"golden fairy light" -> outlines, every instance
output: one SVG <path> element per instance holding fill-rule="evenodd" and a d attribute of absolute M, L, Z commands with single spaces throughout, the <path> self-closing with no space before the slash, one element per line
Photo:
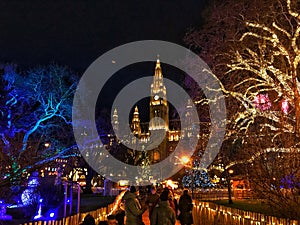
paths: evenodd
<path fill-rule="evenodd" d="M 246 78 L 229 88 L 227 88 L 221 83 L 222 90 L 225 94 L 229 95 L 241 103 L 241 108 L 230 121 L 233 125 L 233 130 L 247 134 L 251 125 L 253 125 L 258 117 L 263 117 L 267 119 L 265 123 L 260 123 L 260 131 L 268 130 L 273 132 L 275 137 L 283 132 L 300 134 L 300 93 L 299 71 L 300 51 L 298 46 L 299 42 L 300 24 L 300 17 L 298 13 L 293 11 L 292 7 L 291 0 L 287 0 L 286 5 L 287 11 L 284 15 L 289 26 L 284 26 L 285 23 L 280 23 L 274 22 L 267 25 L 254 22 L 245 22 L 248 29 L 241 37 L 239 41 L 244 47 L 236 49 L 232 52 L 232 58 L 231 62 L 227 64 L 228 70 L 225 76 L 237 76 L 237 74 L 244 74 Z"/>

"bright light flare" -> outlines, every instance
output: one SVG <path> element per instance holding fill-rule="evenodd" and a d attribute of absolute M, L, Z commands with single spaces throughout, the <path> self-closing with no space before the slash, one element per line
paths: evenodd
<path fill-rule="evenodd" d="M 187 164 L 190 160 L 190 158 L 186 156 L 182 156 L 184 157 L 181 157 L 181 161 L 183 164 Z"/>

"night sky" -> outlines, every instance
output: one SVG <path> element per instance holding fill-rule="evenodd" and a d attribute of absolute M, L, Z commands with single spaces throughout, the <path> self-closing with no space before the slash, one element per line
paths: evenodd
<path fill-rule="evenodd" d="M 13 62 L 24 68 L 51 63 L 53 62 L 68 67 L 80 76 L 96 58 L 115 47 L 129 42 L 141 40 L 162 40 L 184 45 L 183 38 L 188 29 L 192 27 L 198 27 L 202 24 L 201 13 L 207 6 L 207 0 L 174 1 L 170 0 L 154 1 L 146 1 L 138 0 L 132 1 L 92 0 L 88 1 L 70 0 L 51 1 L 41 0 L 28 0 L 24 1 L 8 0 L 0 0 L 0 62 Z M 100 102 L 107 109 L 111 103 L 112 95 L 116 93 L 137 74 L 153 75 L 155 63 L 145 67 L 145 71 L 137 70 L 131 66 L 129 70 L 122 70 L 121 80 L 117 75 L 106 85 Z M 167 70 L 163 64 L 163 73 Z M 145 120 L 149 116 L 144 114 Z M 148 108 L 143 110 L 148 113 Z"/>
<path fill-rule="evenodd" d="M 77 1 L 65 0 L 57 1 L 35 0 L 18 1 L 14 0 L 0 0 L 0 61 L 9 62 L 14 62 L 22 66 L 30 66 L 38 64 L 46 64 L 50 62 L 56 62 L 63 65 L 66 65 L 77 72 L 82 73 L 96 58 L 114 47 L 133 41 L 151 39 L 163 40 L 183 44 L 183 37 L 189 27 L 198 27 L 201 23 L 201 11 L 206 7 L 205 0 L 175 1 L 168 0 L 160 1 L 119 1 L 103 0 Z"/>

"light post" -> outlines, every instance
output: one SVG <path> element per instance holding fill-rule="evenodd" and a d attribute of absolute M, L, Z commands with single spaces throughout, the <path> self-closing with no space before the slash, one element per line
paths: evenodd
<path fill-rule="evenodd" d="M 228 170 L 226 168 L 225 172 L 226 171 L 227 182 L 228 190 L 228 198 L 229 204 L 232 204 L 233 203 L 232 199 L 232 195 L 231 180 L 231 175 L 232 175 L 234 171 L 232 169 Z"/>

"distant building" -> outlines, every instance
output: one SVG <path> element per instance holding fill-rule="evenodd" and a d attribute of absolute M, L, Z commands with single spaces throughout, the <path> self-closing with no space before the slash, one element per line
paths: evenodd
<path fill-rule="evenodd" d="M 144 145 L 151 142 L 151 132 L 159 130 L 163 130 L 167 133 L 165 137 L 158 147 L 148 151 L 147 152 L 150 163 L 155 163 L 165 159 L 168 155 L 174 151 L 179 140 L 184 137 L 190 137 L 193 135 L 198 135 L 193 133 L 193 126 L 187 127 L 181 130 L 179 121 L 169 119 L 169 106 L 167 100 L 167 91 L 164 82 L 161 65 L 159 59 L 157 59 L 152 83 L 150 87 L 150 119 L 148 123 L 141 123 L 139 115 L 139 111 L 137 105 L 135 108 L 133 114 L 132 120 L 130 125 L 133 135 L 139 139 L 127 140 L 128 136 L 124 135 L 122 137 L 123 140 L 134 142 L 134 141 L 138 140 L 138 143 L 133 143 L 142 147 Z M 118 118 L 118 113 L 117 109 L 114 109 L 113 119 L 112 123 L 114 131 L 118 131 L 120 130 Z M 192 120 L 191 116 L 192 102 L 188 100 L 183 120 Z M 155 120 L 154 117 L 159 117 L 163 120 Z M 170 129 L 170 125 L 172 122 L 172 129 Z M 111 140 L 110 144 L 113 142 Z"/>

